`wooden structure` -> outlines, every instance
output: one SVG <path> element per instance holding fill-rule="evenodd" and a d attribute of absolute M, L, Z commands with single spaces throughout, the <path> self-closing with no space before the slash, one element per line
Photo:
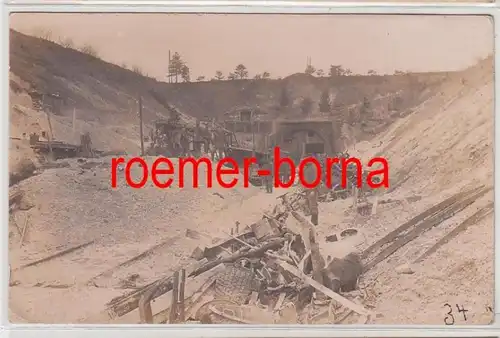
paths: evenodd
<path fill-rule="evenodd" d="M 54 160 L 63 158 L 82 157 L 93 157 L 101 153 L 101 152 L 92 148 L 92 144 L 90 134 L 86 133 L 81 135 L 81 145 L 76 145 L 54 140 L 48 141 L 41 141 L 39 135 L 35 133 L 30 135 L 30 146 L 33 150 L 35 152 L 44 156 L 49 156 L 52 152 L 52 157 Z"/>
<path fill-rule="evenodd" d="M 60 115 L 63 102 L 62 97 L 57 93 L 53 94 L 49 93 L 43 93 L 36 91 L 32 91 L 28 93 L 30 95 L 34 109 L 41 111 L 49 111 L 56 115 Z"/>

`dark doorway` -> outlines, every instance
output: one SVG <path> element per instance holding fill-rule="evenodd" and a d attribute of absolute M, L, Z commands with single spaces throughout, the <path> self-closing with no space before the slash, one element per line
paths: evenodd
<path fill-rule="evenodd" d="M 305 148 L 304 150 L 306 154 L 312 154 L 317 153 L 315 154 L 323 153 L 325 152 L 325 148 L 324 143 L 307 143 L 305 144 Z"/>

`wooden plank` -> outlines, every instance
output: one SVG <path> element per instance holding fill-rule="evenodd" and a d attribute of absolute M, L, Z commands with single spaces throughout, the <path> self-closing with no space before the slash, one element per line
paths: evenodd
<path fill-rule="evenodd" d="M 151 324 L 153 323 L 153 317 L 151 305 L 152 296 L 154 292 L 153 288 L 146 293 L 142 295 L 139 301 L 139 311 L 140 323 L 144 323 Z"/>
<path fill-rule="evenodd" d="M 323 284 L 323 274 L 322 272 L 325 266 L 325 262 L 319 250 L 319 245 L 316 241 L 316 236 L 315 229 L 314 225 L 297 212 L 292 210 L 291 215 L 300 223 L 303 228 L 308 230 L 306 236 L 302 239 L 308 243 L 305 248 L 309 247 L 311 254 L 311 260 L 313 271 L 313 276 L 314 280 L 320 284 Z"/>
<path fill-rule="evenodd" d="M 454 229 L 439 240 L 419 257 L 413 263 L 419 263 L 435 252 L 441 247 L 446 244 L 452 239 L 462 232 L 463 232 L 470 226 L 475 224 L 485 217 L 489 215 L 493 212 L 494 203 L 490 202 L 487 206 L 479 210 L 456 227 Z"/>
<path fill-rule="evenodd" d="M 178 302 L 179 308 L 178 312 L 179 320 L 182 324 L 185 320 L 185 290 L 186 276 L 185 271 L 183 268 L 180 272 L 179 291 L 179 300 Z"/>
<path fill-rule="evenodd" d="M 215 258 L 220 252 L 224 251 L 224 247 L 228 247 L 236 241 L 235 238 L 230 237 L 232 238 L 226 238 L 219 241 L 214 245 L 210 247 L 206 247 L 204 250 L 204 257 L 209 259 L 211 258 Z M 247 236 L 253 236 L 253 232 L 254 231 L 250 230 L 238 235 L 237 238 L 241 240 L 242 240 Z"/>
<path fill-rule="evenodd" d="M 474 202 L 478 198 L 493 188 L 490 187 L 479 191 L 466 199 L 465 200 L 447 207 L 447 208 L 433 217 L 423 222 L 416 228 L 406 234 L 397 240 L 392 244 L 383 250 L 364 267 L 363 273 L 365 273 L 375 266 L 386 259 L 399 249 L 425 232 L 433 227 L 438 225 L 447 219 L 452 217 L 457 213 L 461 211 Z"/>
<path fill-rule="evenodd" d="M 167 276 L 158 280 L 128 294 L 112 299 L 107 305 L 107 309 L 98 315 L 99 319 L 95 318 L 96 320 L 103 321 L 108 321 L 113 318 L 120 317 L 138 308 L 139 301 L 141 296 L 151 289 L 154 288 L 152 299 L 155 299 L 173 289 L 173 276 Z M 193 271 L 199 268 L 200 265 L 204 265 L 208 260 L 201 260 L 187 267 L 187 272 Z"/>
<path fill-rule="evenodd" d="M 332 299 L 336 301 L 342 305 L 354 311 L 359 314 L 364 315 L 371 315 L 371 312 L 360 305 L 353 302 L 347 299 L 315 281 L 294 267 L 290 265 L 285 262 L 280 262 L 280 265 L 286 270 L 293 274 L 297 277 L 301 278 L 303 281 Z"/>
<path fill-rule="evenodd" d="M 171 302 L 168 323 L 171 324 L 175 324 L 177 320 L 178 313 L 177 311 L 179 291 L 178 286 L 179 288 L 179 271 L 176 271 L 173 276 L 173 285 Z"/>
<path fill-rule="evenodd" d="M 260 240 L 265 237 L 268 236 L 276 235 L 278 233 L 275 233 L 273 228 L 266 218 L 264 218 L 251 225 L 251 228 L 257 239 L 258 240 Z"/>
<path fill-rule="evenodd" d="M 25 219 L 25 223 L 23 228 L 21 237 L 20 242 L 20 247 L 24 246 L 23 245 L 24 240 L 26 233 L 28 225 L 28 223 L 29 215 L 26 215 Z"/>
<path fill-rule="evenodd" d="M 458 193 L 448 198 L 436 205 L 430 208 L 406 222 L 364 250 L 361 258 L 366 258 L 368 255 L 384 245 L 394 240 L 401 233 L 427 218 L 432 216 L 441 210 L 449 206 L 468 195 L 476 192 L 485 187 L 481 185 L 481 187 Z"/>
<path fill-rule="evenodd" d="M 87 284 L 92 284 L 99 278 L 112 275 L 116 270 L 129 266 L 137 261 L 147 257 L 153 253 L 153 252 L 161 247 L 172 244 L 180 238 L 180 236 L 174 236 L 176 237 L 169 238 L 139 254 L 129 259 L 94 276 L 87 281 Z"/>
<path fill-rule="evenodd" d="M 88 242 L 72 247 L 71 247 L 62 251 L 49 256 L 35 261 L 22 266 L 19 268 L 12 271 L 15 271 L 19 269 L 22 269 L 40 264 L 51 260 L 65 255 L 86 247 L 94 243 L 94 240 Z"/>
<path fill-rule="evenodd" d="M 222 263 L 230 263 L 235 261 L 241 258 L 248 257 L 253 257 L 257 256 L 262 255 L 268 250 L 278 248 L 283 245 L 286 239 L 280 238 L 267 243 L 260 247 L 255 249 L 250 250 L 246 252 L 236 252 L 231 256 L 212 261 L 209 262 L 203 266 L 189 274 L 189 276 L 195 276 L 209 270 L 218 265 Z"/>
<path fill-rule="evenodd" d="M 185 299 L 192 299 L 188 317 L 193 314 L 192 308 L 197 306 L 193 303 L 201 297 L 206 290 L 214 283 L 216 275 L 225 270 L 225 264 L 221 264 L 216 267 L 197 276 L 188 278 L 186 280 L 184 294 Z M 154 304 L 156 309 L 162 309 L 153 316 L 153 320 L 154 324 L 167 323 L 171 309 L 171 301 L 173 297 L 173 291 L 169 291 L 164 295 L 156 299 Z"/>

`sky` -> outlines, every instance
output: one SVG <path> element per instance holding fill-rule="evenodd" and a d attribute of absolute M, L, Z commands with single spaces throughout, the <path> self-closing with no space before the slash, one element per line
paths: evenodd
<path fill-rule="evenodd" d="M 247 67 L 250 76 L 267 71 L 271 73 L 271 77 L 284 77 L 304 70 L 309 56 L 314 67 L 327 71 L 330 64 L 341 65 L 361 75 L 371 69 L 381 73 L 392 73 L 396 70 L 425 72 L 430 71 L 448 71 L 464 69 L 493 53 L 493 22 L 489 17 L 475 16 L 329 15 L 308 15 L 206 14 L 123 14 L 17 13 L 10 16 L 10 27 L 28 35 L 45 28 L 51 30 L 55 39 L 71 38 L 77 46 L 92 44 L 102 59 L 119 65 L 125 64 L 130 68 L 137 66 L 149 75 L 164 80 L 167 71 L 169 50 L 179 52 L 190 68 L 192 79 L 202 75 L 210 79 L 218 69 L 226 75 L 241 63 Z"/>

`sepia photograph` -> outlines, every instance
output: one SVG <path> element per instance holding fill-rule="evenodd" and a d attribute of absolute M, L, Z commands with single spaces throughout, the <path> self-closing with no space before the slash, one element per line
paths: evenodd
<path fill-rule="evenodd" d="M 111 13 L 14 13 L 9 16 L 9 319 L 11 323 L 80 324 L 185 324 L 321 325 L 325 324 L 456 325 L 488 325 L 494 320 L 494 26 L 490 16 L 442 15 L 334 15 Z"/>

